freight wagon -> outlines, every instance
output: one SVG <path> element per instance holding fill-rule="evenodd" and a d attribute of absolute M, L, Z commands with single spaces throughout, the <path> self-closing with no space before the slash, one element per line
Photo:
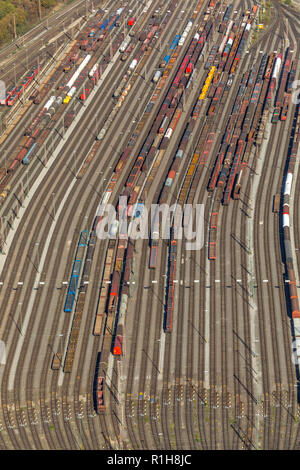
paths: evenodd
<path fill-rule="evenodd" d="M 82 255 L 83 251 L 87 244 L 88 235 L 88 231 L 85 230 L 81 232 L 79 240 L 77 247 L 75 259 L 73 265 L 72 271 L 69 283 L 64 309 L 65 312 L 71 312 L 73 308 L 74 303 L 78 284 L 82 261 Z"/>
<path fill-rule="evenodd" d="M 105 262 L 104 272 L 100 288 L 100 293 L 98 301 L 96 316 L 93 333 L 95 335 L 101 335 L 102 321 L 106 312 L 106 307 L 109 288 L 111 281 L 111 275 L 112 265 L 114 258 L 115 240 L 109 240 L 109 244 Z M 95 221 L 95 229 L 97 229 L 97 221 Z"/>
<path fill-rule="evenodd" d="M 280 194 L 276 194 L 275 196 L 274 194 L 273 203 L 273 212 L 275 213 L 279 213 L 280 207 Z"/>
<path fill-rule="evenodd" d="M 157 83 L 160 78 L 162 73 L 161 71 L 157 71 L 153 77 L 152 81 L 155 83 Z"/>
<path fill-rule="evenodd" d="M 22 160 L 22 163 L 26 165 L 28 165 L 30 160 L 32 157 L 36 152 L 38 148 L 38 144 L 35 142 L 30 148 Z"/>
<path fill-rule="evenodd" d="M 129 19 L 128 22 L 128 26 L 133 26 L 135 22 L 135 17 L 133 17 Z"/>
<path fill-rule="evenodd" d="M 281 114 L 280 119 L 284 121 L 286 120 L 287 116 L 288 108 L 290 103 L 291 97 L 291 95 L 289 94 L 285 94 L 283 105 L 281 112 Z"/>
<path fill-rule="evenodd" d="M 173 319 L 174 306 L 175 290 L 175 281 L 176 269 L 177 247 L 177 241 L 172 239 L 171 239 L 169 251 L 169 262 L 167 292 L 167 297 L 165 314 L 164 329 L 166 333 L 172 333 Z"/>
<path fill-rule="evenodd" d="M 278 107 L 279 108 L 275 108 L 272 116 L 271 121 L 273 123 L 277 123 L 279 119 L 280 113 L 280 108 Z"/>
<path fill-rule="evenodd" d="M 295 59 L 292 63 L 291 70 L 289 74 L 287 83 L 287 87 L 286 89 L 287 93 L 291 93 L 293 88 L 293 83 L 295 79 L 296 72 L 298 65 L 298 59 Z"/>
<path fill-rule="evenodd" d="M 61 366 L 62 360 L 62 354 L 60 353 L 56 353 L 53 355 L 52 364 L 52 370 L 59 370 Z"/>
<path fill-rule="evenodd" d="M 104 410 L 105 409 L 104 394 L 104 385 L 105 381 L 104 377 L 99 376 L 97 379 L 97 393 L 96 391 L 97 397 L 97 411 L 98 413 Z"/>
<path fill-rule="evenodd" d="M 158 245 L 158 240 L 153 240 L 150 248 L 149 263 L 149 268 L 151 269 L 155 269 L 157 266 Z"/>
<path fill-rule="evenodd" d="M 176 46 L 177 46 L 181 36 L 180 34 L 177 34 L 174 38 L 171 44 L 170 48 L 171 50 L 175 50 Z"/>
<path fill-rule="evenodd" d="M 123 339 L 121 335 L 117 335 L 115 339 L 115 345 L 114 343 L 113 353 L 115 356 L 119 356 L 122 355 L 122 345 Z"/>
<path fill-rule="evenodd" d="M 161 68 L 164 68 L 168 63 L 171 57 L 170 55 L 166 55 L 163 59 L 163 60 L 160 65 Z"/>
<path fill-rule="evenodd" d="M 141 155 L 137 159 L 135 164 L 126 182 L 126 187 L 133 187 L 135 183 L 142 166 L 144 159 Z"/>
<path fill-rule="evenodd" d="M 121 53 L 125 52 L 125 51 L 129 45 L 131 41 L 131 38 L 129 37 L 127 37 L 122 43 L 119 49 L 119 50 Z"/>

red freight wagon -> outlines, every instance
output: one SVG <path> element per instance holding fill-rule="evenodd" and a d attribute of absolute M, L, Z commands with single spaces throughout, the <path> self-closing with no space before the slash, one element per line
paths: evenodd
<path fill-rule="evenodd" d="M 104 377 L 98 377 L 97 388 L 97 410 L 98 412 L 104 409 L 105 408 L 104 397 Z"/>
<path fill-rule="evenodd" d="M 133 17 L 128 20 L 128 24 L 129 26 L 133 26 L 133 25 L 135 22 L 135 17 Z"/>
<path fill-rule="evenodd" d="M 113 354 L 115 355 L 119 355 L 119 357 L 122 353 L 122 337 L 121 335 L 117 335 L 115 340 L 115 344 L 113 350 Z"/>

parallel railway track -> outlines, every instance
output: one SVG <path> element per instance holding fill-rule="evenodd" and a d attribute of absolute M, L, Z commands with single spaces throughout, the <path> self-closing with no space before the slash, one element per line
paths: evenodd
<path fill-rule="evenodd" d="M 61 383 L 60 372 L 49 372 L 53 350 L 48 343 L 58 343 L 57 332 L 65 334 L 62 341 L 66 347 L 70 316 L 61 314 L 65 298 L 65 289 L 58 286 L 57 274 L 62 279 L 68 279 L 74 257 L 73 247 L 83 226 L 90 227 L 103 190 L 103 177 L 110 178 L 111 170 L 118 160 L 119 151 L 135 127 L 123 110 L 117 116 L 81 181 L 77 181 L 61 212 L 52 214 L 52 193 L 56 193 L 56 201 L 62 201 L 68 185 L 72 184 L 73 150 L 81 152 L 77 163 L 82 163 L 95 139 L 85 127 L 97 108 L 102 112 L 109 106 L 110 98 L 105 98 L 110 84 L 105 83 L 73 134 L 81 133 L 81 138 L 76 144 L 68 142 L 57 163 L 49 172 L 42 189 L 38 189 L 35 201 L 25 214 L 25 226 L 17 232 L 25 242 L 9 251 L 8 258 L 14 264 L 11 270 L 6 262 L 1 278 L 7 287 L 1 302 L 11 312 L 19 312 L 19 303 L 32 308 L 21 353 L 24 360 L 17 363 L 15 372 L 7 366 L 2 375 L 2 393 L 3 414 L 7 432 L 0 442 L 0 447 L 68 449 L 120 448 L 122 441 L 120 434 L 122 426 L 126 425 L 129 442 L 122 444 L 134 449 L 164 448 L 217 449 L 249 449 L 254 447 L 256 405 L 252 371 L 243 364 L 251 364 L 251 352 L 240 342 L 239 335 L 247 345 L 251 345 L 249 294 L 245 287 L 248 282 L 248 273 L 239 266 L 248 266 L 248 254 L 228 234 L 232 231 L 239 236 L 242 247 L 247 245 L 247 229 L 240 212 L 240 203 L 221 211 L 220 253 L 216 262 L 209 262 L 206 250 L 191 258 L 183 245 L 178 249 L 177 272 L 183 284 L 176 287 L 177 303 L 175 329 L 171 335 L 165 335 L 163 371 L 159 371 L 165 289 L 164 281 L 168 248 L 165 242 L 161 243 L 159 265 L 155 271 L 146 271 L 144 260 L 148 259 L 148 243 L 139 243 L 141 264 L 134 269 L 139 284 L 133 298 L 137 299 L 133 312 L 131 349 L 127 353 L 129 361 L 125 401 L 125 422 L 120 422 L 120 398 L 116 392 L 108 395 L 108 410 L 96 417 L 93 411 L 93 397 L 94 377 L 85 370 L 87 363 L 94 367 L 99 353 L 100 340 L 91 336 L 106 244 L 103 240 L 98 243 L 81 329 L 76 352 L 76 361 L 70 374 L 65 374 Z M 281 313 L 281 322 L 275 314 L 276 302 L 271 280 L 282 275 L 280 262 L 274 275 L 271 264 L 267 262 L 268 290 L 267 302 L 259 287 L 257 291 L 259 305 L 269 311 L 270 319 L 260 314 L 261 364 L 263 370 L 265 411 L 269 416 L 272 412 L 271 400 L 272 380 L 266 361 L 270 352 L 265 334 L 268 320 L 281 329 L 273 343 L 272 362 L 279 365 L 274 377 L 280 386 L 286 375 L 290 389 L 294 384 L 294 372 L 290 359 L 290 337 L 285 315 L 285 301 L 282 285 L 278 293 Z M 290 448 L 297 445 L 292 433 L 296 404 L 295 393 L 287 394 L 292 411 L 285 416 L 281 406 L 285 395 L 279 386 L 275 398 L 281 405 L 275 408 L 273 436 L 273 422 L 264 424 L 264 448 Z M 209 220 L 210 205 L 206 190 L 213 156 L 199 168 L 185 197 L 188 202 L 205 202 L 205 221 Z M 261 202 L 271 200 L 273 186 L 279 192 L 284 166 L 282 161 L 278 180 L 275 165 L 269 170 L 269 160 L 263 168 L 262 179 L 267 175 L 273 183 L 264 195 L 262 188 L 257 195 L 257 212 L 263 211 L 265 223 L 271 226 L 270 204 Z M 10 345 L 7 363 L 12 364 L 22 325 L 19 318 L 6 316 L 4 322 L 2 339 Z M 259 267 L 261 245 L 266 259 L 272 259 L 269 235 L 266 230 L 264 239 L 254 238 L 256 267 Z M 204 313 L 207 300 L 209 304 L 209 374 L 210 389 L 205 390 L 206 319 Z M 39 255 L 55 218 L 56 225 L 47 251 L 42 274 L 37 272 L 42 264 Z M 249 63 L 265 38 L 269 38 L 264 48 L 269 48 L 275 25 L 250 50 Z M 165 179 L 161 174 L 148 185 L 156 200 Z M 118 359 L 113 358 L 111 390 L 116 391 L 119 378 Z M 130 171 L 129 163 L 116 188 L 113 199 L 115 205 Z M 278 224 L 275 218 L 273 225 L 276 260 L 280 259 Z M 114 134 L 121 131 L 122 143 L 116 152 L 111 144 Z M 230 247 L 230 265 L 233 285 L 227 289 L 228 269 L 226 258 Z M 11 290 L 19 279 L 26 280 L 26 287 L 17 288 L 12 299 Z M 38 275 L 47 286 L 38 286 L 35 296 L 30 300 Z M 70 247 L 64 260 L 56 253 L 57 247 Z M 178 173 L 176 188 L 181 187 L 185 177 L 185 168 Z M 122 76 L 122 63 L 112 72 L 116 80 Z M 243 202 L 249 200 L 252 188 L 248 180 Z M 9 391 L 10 373 L 15 375 L 14 392 Z M 273 132 L 282 142 L 285 126 Z M 46 312 L 55 309 L 50 321 L 47 315 L 39 316 L 40 309 Z M 31 182 L 35 179 L 39 169 L 37 164 L 31 172 Z M 279 428 L 283 420 L 288 431 L 282 436 Z M 37 368 L 41 353 L 45 357 L 40 372 Z M 50 301 L 45 296 L 56 289 L 60 289 Z M 27 405 L 26 426 L 22 408 L 26 399 Z M 29 369 L 32 373 L 28 374 L 24 362 L 30 354 Z M 259 231 L 258 216 L 254 221 L 255 234 Z M 280 346 L 283 342 L 285 361 L 280 356 Z M 168 151 L 164 155 L 164 173 L 169 156 Z M 142 104 L 147 103 L 148 93 L 145 88 Z M 132 93 L 143 93 L 136 83 Z M 241 290 L 236 283 L 237 275 L 242 279 Z M 12 427 L 14 419 L 18 426 L 18 433 Z M 131 112 L 135 115 L 135 103 L 131 103 Z M 30 226 L 30 220 L 44 221 Z M 238 379 L 230 377 L 232 367 Z M 245 1 L 240 3 L 245 9 L 250 3 Z M 204 269 L 209 264 L 209 280 Z M 198 309 L 193 306 L 200 297 Z M 19 170 L 12 181 L 19 179 Z M 200 275 L 200 284 L 193 283 Z M 34 244 L 37 239 L 39 243 L 38 251 Z M 180 123 L 184 130 L 186 119 Z M 136 389 L 143 398 L 136 397 Z M 258 272 L 258 281 L 264 275 Z M 231 325 L 237 334 L 231 333 Z M 283 373 L 282 362 L 287 369 Z M 233 399 L 230 409 L 230 394 Z M 138 413 L 132 417 L 132 410 Z M 65 165 L 71 170 L 66 172 Z"/>

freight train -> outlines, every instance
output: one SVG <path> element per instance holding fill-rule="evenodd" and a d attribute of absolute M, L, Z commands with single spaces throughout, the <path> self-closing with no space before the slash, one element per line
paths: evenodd
<path fill-rule="evenodd" d="M 298 295 L 291 243 L 290 224 L 290 200 L 296 162 L 299 145 L 300 127 L 300 122 L 299 105 L 298 105 L 295 112 L 296 122 L 296 126 L 289 158 L 288 167 L 283 181 L 282 200 L 282 213 L 281 222 L 283 237 L 284 254 L 286 269 L 286 282 L 288 290 L 288 301 L 290 308 L 293 333 L 295 341 L 295 345 L 293 353 L 296 357 L 299 365 L 300 357 L 300 312 Z"/>
<path fill-rule="evenodd" d="M 202 35 L 193 37 L 193 44 L 185 56 L 169 91 L 163 103 L 147 138 L 135 161 L 125 185 L 124 193 L 133 201 L 137 193 L 137 189 L 144 180 L 144 173 L 149 170 L 155 158 L 161 158 L 176 125 L 179 116 L 173 116 L 174 111 L 177 112 L 176 108 L 182 95 L 182 91 L 186 86 L 189 80 L 189 76 L 193 73 L 194 66 L 205 42 L 209 29 Z M 120 248 L 124 251 L 116 256 L 115 268 L 111 275 L 112 282 L 109 294 L 107 309 L 107 321 L 112 321 L 113 316 L 117 309 L 117 305 L 122 308 L 124 284 L 122 282 L 122 276 L 128 274 L 126 262 L 124 267 L 125 252 L 126 247 L 118 244 L 117 252 Z M 105 408 L 104 394 L 105 374 L 109 351 L 117 355 L 122 354 L 122 344 L 118 329 L 114 341 L 111 337 L 111 331 L 105 333 L 105 345 L 101 354 L 101 361 L 97 376 L 100 385 L 96 387 L 100 394 L 100 400 L 97 405 L 98 412 Z M 176 261 L 177 241 L 172 239 L 169 252 L 168 277 L 166 308 L 164 323 L 165 331 L 172 331 L 172 325 L 174 301 L 174 282 L 171 281 L 176 269 Z M 169 189 L 173 184 L 187 144 L 192 133 L 195 123 L 193 119 L 186 127 L 174 160 L 167 176 L 161 196 L 161 201 L 167 197 Z M 108 200 L 130 154 L 132 147 L 145 123 L 146 118 L 144 116 L 121 157 L 106 191 L 104 198 Z M 193 168 L 196 168 L 199 158 L 205 159 L 209 152 L 215 135 L 207 135 L 205 141 L 205 149 L 201 149 L 201 155 L 196 155 Z M 151 104 L 153 106 L 168 76 L 163 73 L 163 77 L 159 76 L 157 81 L 159 85 L 153 96 Z M 157 246 L 153 237 L 150 254 L 150 265 L 156 266 L 157 252 Z M 137 55 L 131 63 L 131 72 L 135 71 L 139 64 L 140 56 Z M 178 42 L 178 46 L 183 44 L 189 32 L 188 27 Z M 160 133 L 163 137 L 159 150 L 156 143 Z M 165 62 L 172 67 L 174 61 L 169 57 Z M 199 112 L 200 105 L 194 110 L 194 120 Z M 106 128 L 99 133 L 103 138 Z M 218 98 L 221 103 L 221 94 L 217 93 Z M 210 5 L 212 9 L 215 3 L 211 1 Z M 238 46 L 237 42 L 235 52 L 236 54 Z M 210 16 L 208 12 L 206 20 Z M 169 68 L 164 71 L 168 73 Z M 151 111 L 150 106 L 149 111 L 148 116 Z"/>
<path fill-rule="evenodd" d="M 87 245 L 88 236 L 88 232 L 89 231 L 85 230 L 81 232 L 79 240 L 77 247 L 75 259 L 74 261 L 70 279 L 65 302 L 64 308 L 64 312 L 72 312 L 75 299 L 78 282 L 83 258 L 84 250 Z"/>
<path fill-rule="evenodd" d="M 173 318 L 174 310 L 175 290 L 176 264 L 177 254 L 177 240 L 175 240 L 171 237 L 169 249 L 168 270 L 167 280 L 166 295 L 165 320 L 164 318 L 164 329 L 166 333 L 171 333 L 173 328 Z"/>

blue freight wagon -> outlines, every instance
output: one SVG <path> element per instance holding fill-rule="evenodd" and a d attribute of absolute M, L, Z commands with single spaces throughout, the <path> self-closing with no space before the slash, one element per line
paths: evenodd
<path fill-rule="evenodd" d="M 68 293 L 74 293 L 75 295 L 78 282 L 79 276 L 77 275 L 72 275 L 69 285 Z"/>
<path fill-rule="evenodd" d="M 83 230 L 80 235 L 80 238 L 78 244 L 79 247 L 85 247 L 87 245 L 88 239 L 88 232 L 89 234 L 88 230 Z"/>
<path fill-rule="evenodd" d="M 181 37 L 181 35 L 177 34 L 174 38 L 171 44 L 170 49 L 173 50 L 175 49 L 178 44 L 179 41 Z"/>
<path fill-rule="evenodd" d="M 110 32 L 116 24 L 117 20 L 119 19 L 120 15 L 116 15 L 118 16 L 116 18 L 110 26 L 109 29 Z"/>
<path fill-rule="evenodd" d="M 80 260 L 75 260 L 74 263 L 72 273 L 72 275 L 79 275 L 81 267 L 81 265 L 82 261 Z"/>
<path fill-rule="evenodd" d="M 105 30 L 109 22 L 109 21 L 107 18 L 102 24 L 100 27 L 100 30 Z"/>
<path fill-rule="evenodd" d="M 66 299 L 64 307 L 64 312 L 72 312 L 73 307 L 75 299 L 75 294 L 73 293 L 68 293 Z"/>
<path fill-rule="evenodd" d="M 82 262 L 82 258 L 84 253 L 85 252 L 81 249 L 88 245 L 88 234 L 89 234 L 88 230 L 83 230 L 80 235 L 77 247 L 75 258 L 73 265 L 71 276 L 69 283 L 64 309 L 65 312 L 71 312 L 73 308 L 74 300 L 75 302 L 76 291 L 79 280 L 79 276 L 81 268 Z"/>
<path fill-rule="evenodd" d="M 35 142 L 30 148 L 26 154 L 22 161 L 22 163 L 28 165 L 30 160 L 30 158 L 34 152 L 34 151 L 37 147 L 38 144 Z"/>

